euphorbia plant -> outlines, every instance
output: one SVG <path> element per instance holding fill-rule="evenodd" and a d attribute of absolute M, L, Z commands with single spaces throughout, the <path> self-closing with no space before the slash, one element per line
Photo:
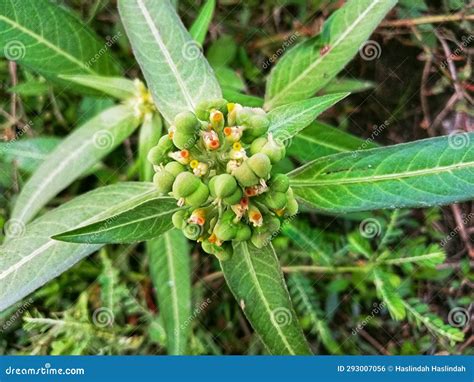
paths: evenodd
<path fill-rule="evenodd" d="M 348 95 L 339 93 L 313 98 L 350 60 L 396 1 L 392 0 L 351 0 L 328 20 L 321 34 L 292 48 L 271 71 L 262 108 L 248 107 L 245 94 L 223 99 L 221 88 L 199 47 L 209 19 L 209 3 L 188 34 L 170 1 L 122 0 L 118 4 L 122 20 L 150 92 L 143 83 L 116 77 L 104 65 L 86 66 L 80 53 L 58 40 L 56 46 L 67 69 L 57 70 L 27 54 L 18 61 L 61 84 L 71 82 L 80 91 L 91 88 L 122 100 L 122 104 L 106 110 L 78 129 L 62 142 L 39 167 L 24 187 L 14 209 L 9 225 L 18 227 L 0 249 L 0 309 L 6 308 L 105 244 L 146 241 L 166 332 L 169 353 L 186 354 L 190 310 L 190 279 L 186 238 L 198 241 L 205 252 L 217 256 L 228 285 L 253 327 L 271 354 L 309 354 L 310 350 L 299 327 L 271 241 L 287 218 L 295 217 L 300 203 L 321 213 L 338 214 L 384 208 L 419 207 L 472 199 L 474 195 L 474 151 L 472 145 L 455 146 L 447 136 L 389 147 L 338 153 L 313 160 L 285 175 L 273 169 L 284 158 L 287 144 L 322 112 Z M 77 198 L 27 224 L 50 199 L 95 164 L 140 125 L 140 182 L 126 182 L 100 188 Z M 2 5 L 0 23 L 11 26 L 25 20 L 16 20 L 15 6 Z M 36 36 L 31 32 L 23 35 L 26 43 Z M 52 15 L 67 19 L 57 8 Z M 35 8 L 32 2 L 24 2 L 22 6 Z M 474 136 L 466 133 L 467 141 Z"/>

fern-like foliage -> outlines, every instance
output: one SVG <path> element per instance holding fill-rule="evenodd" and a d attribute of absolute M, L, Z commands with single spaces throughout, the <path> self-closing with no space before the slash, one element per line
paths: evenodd
<path fill-rule="evenodd" d="M 319 305 L 318 297 L 315 292 L 310 279 L 300 274 L 292 274 L 288 279 L 288 287 L 295 308 L 299 315 L 308 321 L 311 333 L 317 335 L 327 350 L 333 354 L 341 354 L 341 350 L 340 347 L 333 337 L 330 329 L 324 318 L 324 314 Z"/>
<path fill-rule="evenodd" d="M 430 311 L 428 305 L 423 303 L 418 298 L 413 298 L 408 301 L 402 301 L 406 309 L 408 320 L 419 328 L 424 327 L 431 333 L 439 338 L 443 338 L 448 341 L 452 345 L 456 342 L 460 342 L 464 340 L 464 333 L 459 329 L 444 323 L 442 319 Z"/>

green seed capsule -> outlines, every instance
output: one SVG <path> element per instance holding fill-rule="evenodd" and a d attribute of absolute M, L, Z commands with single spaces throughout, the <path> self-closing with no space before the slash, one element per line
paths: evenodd
<path fill-rule="evenodd" d="M 185 166 L 175 161 L 173 161 L 165 165 L 164 169 L 175 177 L 186 170 Z"/>
<path fill-rule="evenodd" d="M 233 240 L 237 233 L 237 227 L 234 223 L 224 221 L 220 220 L 216 225 L 214 229 L 214 232 L 217 237 L 220 241 L 228 241 Z"/>
<path fill-rule="evenodd" d="M 207 186 L 201 182 L 200 183 L 197 189 L 190 195 L 188 195 L 185 199 L 185 203 L 190 206 L 196 207 L 200 206 L 206 202 L 209 196 L 209 190 Z"/>
<path fill-rule="evenodd" d="M 267 116 L 262 114 L 256 114 L 251 117 L 250 122 L 250 123 L 252 127 L 251 131 L 253 136 L 258 137 L 266 133 L 269 127 L 270 122 Z"/>
<path fill-rule="evenodd" d="M 284 145 L 276 141 L 272 137 L 270 133 L 268 137 L 261 137 L 254 140 L 250 148 L 250 154 L 262 153 L 268 156 L 272 164 L 274 164 L 278 162 L 284 158 L 286 153 L 286 150 Z"/>
<path fill-rule="evenodd" d="M 271 169 L 271 164 L 270 160 L 266 154 L 258 153 L 253 155 L 245 161 L 253 172 L 254 172 L 256 176 L 265 180 L 269 177 Z"/>
<path fill-rule="evenodd" d="M 275 174 L 277 175 L 273 176 L 270 182 L 270 187 L 272 191 L 283 192 L 287 192 L 289 188 L 289 179 L 287 175 L 283 174 Z"/>
<path fill-rule="evenodd" d="M 231 258 L 232 254 L 232 248 L 230 244 L 224 243 L 221 247 L 206 240 L 202 242 L 202 247 L 205 252 L 214 255 L 221 261 L 225 261 Z"/>
<path fill-rule="evenodd" d="M 237 168 L 231 173 L 243 187 L 249 187 L 254 185 L 258 183 L 259 179 L 249 166 L 247 162 L 249 161 L 247 160 L 246 160 Z"/>
<path fill-rule="evenodd" d="M 195 112 L 196 110 L 196 115 L 200 120 L 205 121 L 209 121 L 210 115 L 211 110 L 218 110 L 225 115 L 227 114 L 227 101 L 224 99 L 214 99 L 200 102 L 197 106 Z"/>
<path fill-rule="evenodd" d="M 172 188 L 175 177 L 170 173 L 163 169 L 157 172 L 156 172 L 154 176 L 153 177 L 153 182 L 159 192 L 163 194 L 166 194 L 170 192 Z"/>
<path fill-rule="evenodd" d="M 175 146 L 182 150 L 187 149 L 189 149 L 194 146 L 199 137 L 198 133 L 194 133 L 188 134 L 177 131 L 173 134 L 173 142 Z"/>
<path fill-rule="evenodd" d="M 152 148 L 149 152 L 147 156 L 148 161 L 154 165 L 158 165 L 168 160 L 167 154 L 173 149 L 173 142 L 167 135 L 163 135 L 160 139 L 157 145 Z"/>
<path fill-rule="evenodd" d="M 283 208 L 286 206 L 287 202 L 287 198 L 286 193 L 282 192 L 274 191 L 276 192 L 270 191 L 265 194 L 264 201 L 267 207 L 278 210 Z"/>
<path fill-rule="evenodd" d="M 225 203 L 228 205 L 234 205 L 239 203 L 243 195 L 242 190 L 239 188 L 237 188 L 233 194 L 223 199 L 224 203 Z"/>
<path fill-rule="evenodd" d="M 234 238 L 235 241 L 246 241 L 250 239 L 252 234 L 251 230 L 249 226 L 243 223 L 241 223 L 237 225 L 237 230 L 236 234 Z"/>
<path fill-rule="evenodd" d="M 196 176 L 189 172 L 181 172 L 176 178 L 173 184 L 172 189 L 174 197 L 177 199 L 184 197 L 184 198 L 189 196 L 195 192 L 198 188 L 201 183 L 200 179 Z"/>
<path fill-rule="evenodd" d="M 175 212 L 172 216 L 172 222 L 175 228 L 183 230 L 187 223 L 186 222 L 186 221 L 188 213 L 184 210 L 182 210 Z"/>
<path fill-rule="evenodd" d="M 288 199 L 288 200 L 285 211 L 285 216 L 292 216 L 297 214 L 298 210 L 298 204 L 295 198 L 291 198 L 293 199 Z"/>
<path fill-rule="evenodd" d="M 224 198 L 232 195 L 237 189 L 237 183 L 235 179 L 232 175 L 228 174 L 222 174 L 214 177 L 215 181 L 214 184 L 214 188 L 216 197 L 220 198 Z"/>
<path fill-rule="evenodd" d="M 185 134 L 195 134 L 200 128 L 201 124 L 193 113 L 189 111 L 185 111 L 180 113 L 175 117 L 174 121 L 174 125 L 177 132 Z"/>

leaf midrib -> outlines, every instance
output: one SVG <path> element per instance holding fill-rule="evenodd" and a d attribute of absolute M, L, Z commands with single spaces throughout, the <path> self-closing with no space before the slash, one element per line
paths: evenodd
<path fill-rule="evenodd" d="M 287 95 L 287 89 L 293 87 L 295 83 L 299 82 L 307 73 L 311 71 L 321 63 L 326 58 L 331 54 L 326 54 L 321 56 L 310 65 L 304 70 L 291 82 L 287 84 L 284 88 L 280 89 L 276 96 L 270 99 L 266 105 L 270 110 L 271 105 L 275 104 L 275 100 Z M 338 47 L 341 42 L 344 41 L 348 34 L 354 30 L 365 16 L 368 13 L 381 1 L 379 0 L 375 0 L 355 21 L 350 28 L 347 28 L 335 42 L 331 47 L 331 51 Z"/>
<path fill-rule="evenodd" d="M 341 185 L 346 184 L 369 183 L 391 180 L 396 180 L 413 177 L 435 175 L 445 172 L 450 172 L 454 170 L 458 170 L 464 168 L 474 167 L 474 161 L 471 162 L 459 163 L 447 166 L 440 166 L 421 170 L 409 171 L 401 173 L 396 173 L 380 175 L 376 175 L 354 178 L 346 178 L 323 180 L 299 180 L 295 181 L 291 179 L 290 180 L 292 186 L 301 187 L 311 187 L 323 185 Z M 290 172 L 290 177 L 302 174 L 298 171 L 293 176 Z"/>
<path fill-rule="evenodd" d="M 0 14 L 0 20 L 2 20 L 9 24 L 15 28 L 16 28 L 27 34 L 36 40 L 41 44 L 48 46 L 48 47 L 64 57 L 69 61 L 72 62 L 83 69 L 92 74 L 97 74 L 96 72 L 82 62 L 78 60 L 73 56 L 59 48 L 55 45 L 43 37 L 28 29 L 24 27 L 15 21 L 8 18 Z"/>
<path fill-rule="evenodd" d="M 243 251 L 244 255 L 244 259 L 247 264 L 250 271 L 249 274 L 251 278 L 252 278 L 254 282 L 255 288 L 265 308 L 269 314 L 269 317 L 272 317 L 273 313 L 267 300 L 266 299 L 255 271 L 253 264 L 250 259 L 250 254 L 247 243 L 242 243 Z M 296 354 L 287 340 L 286 337 L 279 326 L 274 324 L 273 320 L 270 320 L 271 323 L 276 330 L 279 336 L 292 356 Z"/>
<path fill-rule="evenodd" d="M 48 241 L 29 255 L 23 258 L 18 262 L 14 264 L 6 270 L 0 273 L 0 281 L 6 277 L 13 272 L 17 270 L 34 258 L 38 255 L 40 255 L 53 244 L 65 244 L 53 239 L 48 239 Z M 128 199 L 123 202 L 108 209 L 100 213 L 98 216 L 106 216 L 110 213 L 120 208 L 124 204 L 128 203 L 133 200 L 139 199 L 145 196 L 150 193 L 157 192 L 154 190 L 147 190 L 147 191 L 131 199 Z M 82 224 L 88 224 L 92 222 L 97 219 L 97 215 L 92 217 L 82 222 Z M 92 245 L 98 245 L 96 244 L 89 244 Z M 79 245 L 85 245 L 84 243 Z"/>
<path fill-rule="evenodd" d="M 416 262 L 429 260 L 430 259 L 434 259 L 439 257 L 444 256 L 444 253 L 440 251 L 436 252 L 434 252 L 417 256 L 413 256 L 394 259 L 388 259 L 384 261 L 382 263 L 396 265 L 406 263 Z"/>
<path fill-rule="evenodd" d="M 189 93 L 180 73 L 173 60 L 169 51 L 161 38 L 160 34 L 148 10 L 144 4 L 142 0 L 137 0 L 137 4 L 154 38 L 165 58 L 175 78 L 179 85 L 179 87 L 191 111 L 195 109 L 195 105 L 193 100 Z"/>

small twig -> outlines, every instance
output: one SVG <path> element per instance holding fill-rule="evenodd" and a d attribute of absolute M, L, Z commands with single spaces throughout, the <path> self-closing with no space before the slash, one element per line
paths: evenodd
<path fill-rule="evenodd" d="M 463 91 L 459 83 L 456 68 L 452 59 L 452 52 L 444 38 L 434 29 L 434 32 L 441 44 L 443 48 L 445 54 L 446 60 L 448 67 L 454 86 L 456 92 L 459 100 L 464 99 Z"/>
<path fill-rule="evenodd" d="M 467 15 L 460 13 L 456 14 L 450 15 L 440 15 L 426 16 L 417 18 L 409 19 L 405 19 L 389 20 L 385 21 L 380 24 L 381 27 L 410 27 L 416 25 L 428 24 L 441 23 L 451 22 L 455 21 L 474 20 L 474 15 Z"/>
<path fill-rule="evenodd" d="M 365 339 L 381 353 L 381 354 L 386 355 L 391 355 L 391 354 L 387 349 L 368 333 L 363 329 L 359 329 L 359 332 L 361 336 Z"/>
<path fill-rule="evenodd" d="M 456 93 L 451 96 L 451 97 L 443 109 L 437 116 L 433 122 L 431 126 L 431 127 L 434 131 L 441 123 L 452 109 L 458 100 L 458 96 L 457 93 Z"/>
<path fill-rule="evenodd" d="M 427 57 L 423 70 L 420 90 L 420 100 L 424 118 L 423 117 L 422 127 L 425 128 L 430 136 L 434 136 L 434 133 L 431 128 L 431 121 L 429 105 L 427 98 L 429 92 L 426 87 L 431 70 L 433 59 L 432 54 L 426 48 L 425 53 Z"/>

